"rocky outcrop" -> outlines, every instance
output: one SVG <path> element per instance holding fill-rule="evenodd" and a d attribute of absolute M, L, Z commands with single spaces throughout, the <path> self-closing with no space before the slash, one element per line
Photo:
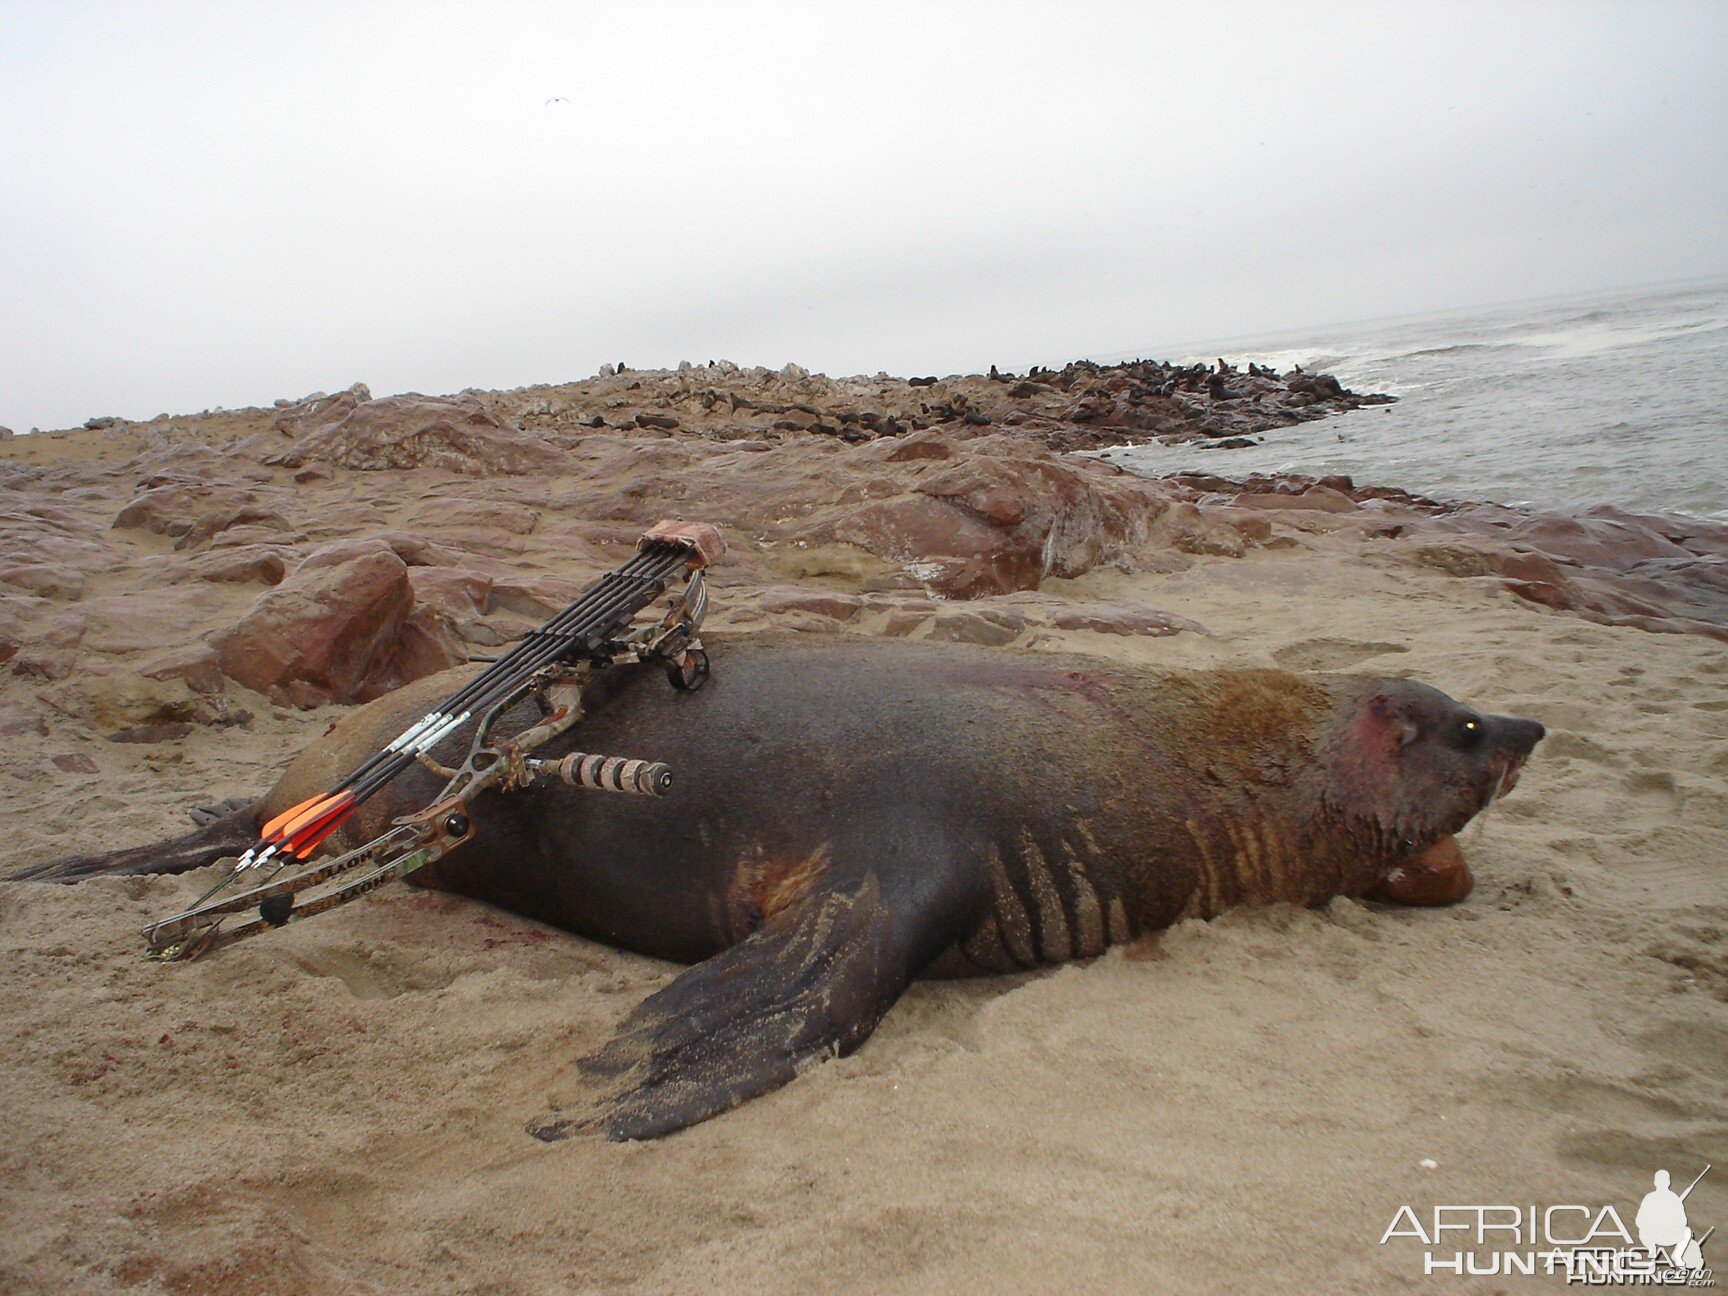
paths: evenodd
<path fill-rule="evenodd" d="M 1152 635 L 1200 631 L 1152 606 L 1054 593 L 1052 583 L 1089 577 L 1088 590 L 1110 588 L 1100 570 L 1169 572 L 1266 548 L 1330 550 L 1474 581 L 1546 608 L 1638 628 L 1728 636 L 1728 527 L 1600 509 L 1578 518 L 1440 501 L 1334 477 L 1186 475 L 1154 480 L 1058 447 L 1151 437 L 1214 436 L 1230 421 L 1303 418 L 1363 400 L 1322 375 L 1138 363 L 925 379 L 829 378 L 791 366 L 769 372 L 721 364 L 652 373 L 628 370 L 529 392 L 373 399 L 363 386 L 256 411 L 226 411 L 85 433 L 107 456 L 34 464 L 0 450 L 0 678 L 29 699 L 105 736 L 155 742 L 178 725 L 240 723 L 243 686 L 295 707 L 359 701 L 515 639 L 628 556 L 644 526 L 669 515 L 714 521 L 733 545 L 714 578 L 718 622 L 1028 645 L 1054 633 Z"/>
<path fill-rule="evenodd" d="M 269 539 L 292 532 L 291 523 L 270 503 L 261 501 L 257 492 L 235 484 L 180 481 L 150 487 L 120 510 L 112 524 L 115 529 L 141 529 L 174 538 L 176 549 L 194 548 L 220 534 L 239 532 L 245 540 Z"/>
<path fill-rule="evenodd" d="M 767 440 L 819 435 L 854 444 L 940 427 L 951 432 L 988 429 L 1064 451 L 1159 440 L 1247 440 L 1262 431 L 1393 398 L 1351 392 L 1330 375 L 1234 366 L 1221 358 L 1216 364 L 1174 365 L 1145 359 L 1109 365 L 1082 360 L 1057 369 L 901 379 L 885 375 L 832 378 L 790 364 L 779 370 L 745 369 L 723 362 L 668 371 L 604 370 L 595 380 L 485 396 L 491 407 L 529 429 L 550 434 L 579 428 L 691 433 L 729 440 Z"/>
<path fill-rule="evenodd" d="M 478 400 L 470 397 L 397 396 L 378 400 L 360 400 L 346 393 L 336 398 L 326 398 L 307 411 L 291 411 L 278 420 L 277 430 L 296 438 L 292 447 L 267 459 L 271 463 L 295 469 L 315 460 L 360 471 L 429 467 L 477 477 L 553 471 L 559 462 L 556 449 L 540 438 L 506 424 Z"/>
<path fill-rule="evenodd" d="M 1669 633 L 1697 633 L 1728 641 L 1728 526 L 1672 516 L 1631 514 L 1604 505 L 1578 517 L 1547 513 L 1532 514 L 1493 506 L 1471 506 L 1440 515 L 1414 530 L 1401 541 L 1415 560 L 1463 575 L 1490 575 L 1512 593 L 1545 606 L 1576 613 L 1594 621 Z"/>
<path fill-rule="evenodd" d="M 1257 476 L 1241 479 L 1190 473 L 1165 480 L 1214 517 L 1224 510 L 1259 513 L 1294 532 L 1315 531 L 1312 514 L 1324 514 L 1376 544 L 1371 551 L 1389 559 L 1463 578 L 1485 580 L 1528 601 L 1604 623 L 1667 633 L 1695 633 L 1728 640 L 1728 526 L 1669 514 L 1634 514 L 1605 505 L 1575 516 L 1482 504 L 1449 504 L 1389 488 L 1357 488 L 1349 477 Z"/>
<path fill-rule="evenodd" d="M 280 585 L 260 596 L 239 623 L 216 637 L 213 645 L 223 673 L 247 687 L 299 706 L 370 700 L 420 676 L 449 667 L 467 657 L 455 634 L 435 611 L 424 609 L 416 616 L 414 590 L 406 565 L 387 544 L 361 541 L 333 544 L 314 551 Z"/>
<path fill-rule="evenodd" d="M 363 383 L 355 383 L 349 388 L 334 394 L 318 392 L 296 401 L 280 401 L 277 406 L 282 411 L 273 422 L 274 431 L 297 439 L 339 423 L 362 405 L 372 400 L 371 390 Z"/>
<path fill-rule="evenodd" d="M 950 599 L 1035 589 L 1045 577 L 1075 577 L 1106 561 L 1130 561 L 1134 550 L 1147 544 L 1155 524 L 1171 503 L 1168 494 L 1153 484 L 1083 460 L 1063 460 L 1029 447 L 962 443 L 950 458 L 904 460 L 889 471 L 906 488 L 888 497 L 834 509 L 806 532 L 809 540 L 847 542 L 900 565 L 924 588 Z"/>

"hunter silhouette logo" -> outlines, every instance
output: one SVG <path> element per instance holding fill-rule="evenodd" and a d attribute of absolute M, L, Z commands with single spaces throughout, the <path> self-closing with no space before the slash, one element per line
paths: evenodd
<path fill-rule="evenodd" d="M 1690 1272 L 1703 1270 L 1702 1246 L 1714 1230 L 1714 1226 L 1700 1238 L 1695 1238 L 1687 1219 L 1685 1199 L 1709 1171 L 1708 1165 L 1684 1191 L 1676 1193 L 1671 1190 L 1669 1172 L 1662 1168 L 1653 1176 L 1654 1188 L 1642 1200 L 1635 1218 L 1639 1240 L 1652 1254 L 1665 1256 L 1674 1268 Z"/>
<path fill-rule="evenodd" d="M 1424 1216 L 1409 1204 L 1400 1207 L 1380 1240 L 1384 1246 L 1401 1237 L 1421 1243 L 1424 1275 L 1447 1273 L 1463 1276 L 1563 1274 L 1567 1283 L 1594 1286 L 1714 1286 L 1702 1252 L 1715 1230 L 1713 1225 L 1699 1234 L 1696 1219 L 1688 1217 L 1687 1200 L 1713 1167 L 1706 1164 L 1682 1191 L 1674 1192 L 1669 1171 L 1657 1170 L 1634 1215 L 1631 1230 L 1614 1205 L 1437 1205 Z"/>

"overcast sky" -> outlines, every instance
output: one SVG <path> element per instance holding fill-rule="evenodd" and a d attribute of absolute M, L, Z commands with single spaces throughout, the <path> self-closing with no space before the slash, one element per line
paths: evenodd
<path fill-rule="evenodd" d="M 643 367 L 720 358 L 846 373 L 1018 368 L 1084 355 L 1728 272 L 1728 3 L 1681 3 L 953 4 L 200 4 L 0 2 L 0 423 L 17 429 L 250 404 L 366 380 L 377 394 L 570 380 L 617 359 Z"/>

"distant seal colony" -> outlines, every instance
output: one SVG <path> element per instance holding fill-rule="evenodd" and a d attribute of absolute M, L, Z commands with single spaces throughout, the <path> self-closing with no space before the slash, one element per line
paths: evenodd
<path fill-rule="evenodd" d="M 1339 895 L 1446 904 L 1467 895 L 1471 876 L 1451 836 L 1507 789 L 1545 731 L 1537 721 L 1482 714 L 1414 681 L 1249 670 L 1166 673 L 1080 658 L 911 642 L 764 636 L 713 642 L 714 679 L 698 694 L 673 693 L 657 670 L 621 667 L 590 689 L 580 745 L 670 763 L 677 777 L 662 802 L 581 792 L 556 783 L 475 801 L 476 838 L 413 876 L 420 884 L 476 898 L 610 945 L 693 965 L 627 1015 L 609 1044 L 578 1064 L 594 1083 L 585 1106 L 529 1126 L 543 1140 L 592 1130 L 614 1139 L 658 1137 L 781 1086 L 814 1061 L 858 1047 L 915 976 L 1012 972 L 1096 955 L 1139 934 L 1243 905 L 1316 904 Z M 172 843 L 33 866 L 17 876 L 68 881 L 104 873 L 183 871 L 247 848 L 266 819 L 329 783 L 461 681 L 456 671 L 420 681 L 352 713 L 302 754 L 265 798 Z M 433 775 L 415 768 L 342 829 L 348 843 L 362 842 L 438 787 Z"/>

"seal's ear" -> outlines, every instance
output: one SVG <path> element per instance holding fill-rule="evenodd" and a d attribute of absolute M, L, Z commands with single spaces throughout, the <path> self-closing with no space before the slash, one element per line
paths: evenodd
<path fill-rule="evenodd" d="M 1400 702 L 1383 690 L 1363 699 L 1336 734 L 1332 775 L 1325 795 L 1339 809 L 1360 817 L 1390 823 L 1398 811 L 1393 803 L 1398 781 L 1399 753 L 1419 735 Z"/>
<path fill-rule="evenodd" d="M 1420 728 L 1402 707 L 1387 694 L 1383 692 L 1373 696 L 1365 703 L 1361 726 L 1363 740 L 1378 740 L 1388 744 L 1394 749 L 1403 749 L 1420 737 Z"/>
<path fill-rule="evenodd" d="M 1404 748 L 1418 736 L 1418 730 L 1403 707 L 1388 694 L 1382 691 L 1369 698 L 1364 705 L 1356 726 L 1356 737 L 1359 742 L 1389 753 Z"/>

